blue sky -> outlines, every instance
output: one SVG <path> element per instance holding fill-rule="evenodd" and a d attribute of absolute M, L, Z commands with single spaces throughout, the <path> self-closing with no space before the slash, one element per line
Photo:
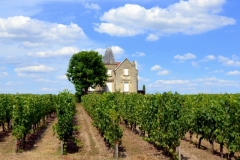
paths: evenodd
<path fill-rule="evenodd" d="M 206 93 L 239 93 L 240 87 L 240 13 L 239 8 L 240 0 L 140 0 L 117 0 L 113 1 L 107 0 L 22 0 L 20 4 L 13 1 L 1 0 L 0 5 L 0 93 L 57 93 L 66 88 L 75 93 L 74 88 L 65 75 L 71 54 L 84 50 L 94 50 L 103 55 L 107 46 L 112 48 L 116 61 L 122 61 L 126 58 L 137 62 L 139 75 L 139 90 L 145 83 L 147 93 L 152 93 L 168 91 L 178 92 L 183 94 Z"/>

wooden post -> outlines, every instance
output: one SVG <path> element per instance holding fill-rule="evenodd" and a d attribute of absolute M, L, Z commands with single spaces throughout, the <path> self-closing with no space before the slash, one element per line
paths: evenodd
<path fill-rule="evenodd" d="M 118 141 L 116 141 L 115 144 L 115 158 L 118 159 Z"/>
<path fill-rule="evenodd" d="M 20 143 L 18 139 L 16 139 L 16 145 L 15 152 L 18 153 L 19 149 L 19 147 Z"/>
<path fill-rule="evenodd" d="M 63 149 L 64 145 L 63 147 L 63 141 L 61 139 L 61 155 L 63 155 Z"/>
<path fill-rule="evenodd" d="M 181 155 L 180 148 L 180 144 L 177 148 L 176 146 L 176 150 L 178 154 L 178 159 L 181 160 Z"/>

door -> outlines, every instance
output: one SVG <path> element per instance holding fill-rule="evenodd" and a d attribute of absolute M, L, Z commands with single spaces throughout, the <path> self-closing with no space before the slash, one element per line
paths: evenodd
<path fill-rule="evenodd" d="M 129 92 L 129 82 L 124 82 L 124 92 Z"/>

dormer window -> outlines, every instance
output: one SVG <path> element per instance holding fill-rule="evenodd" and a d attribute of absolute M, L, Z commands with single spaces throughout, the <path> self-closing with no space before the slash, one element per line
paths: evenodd
<path fill-rule="evenodd" d="M 129 75 L 128 70 L 129 69 L 124 69 L 124 75 L 127 76 Z"/>
<path fill-rule="evenodd" d="M 108 76 L 112 76 L 112 70 L 108 70 L 107 73 Z"/>

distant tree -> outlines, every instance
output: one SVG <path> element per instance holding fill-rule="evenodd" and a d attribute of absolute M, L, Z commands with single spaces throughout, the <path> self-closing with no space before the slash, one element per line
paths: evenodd
<path fill-rule="evenodd" d="M 146 91 L 146 89 L 145 85 L 143 85 L 143 89 L 141 90 Z"/>
<path fill-rule="evenodd" d="M 107 79 L 107 69 L 102 61 L 102 56 L 97 53 L 99 52 L 91 51 L 82 51 L 80 52 L 75 54 L 71 57 L 66 75 L 67 76 L 69 81 L 73 83 L 79 100 L 81 100 L 80 99 L 82 95 L 87 94 L 89 86 L 90 87 L 94 88 L 98 85 L 103 86 Z"/>

